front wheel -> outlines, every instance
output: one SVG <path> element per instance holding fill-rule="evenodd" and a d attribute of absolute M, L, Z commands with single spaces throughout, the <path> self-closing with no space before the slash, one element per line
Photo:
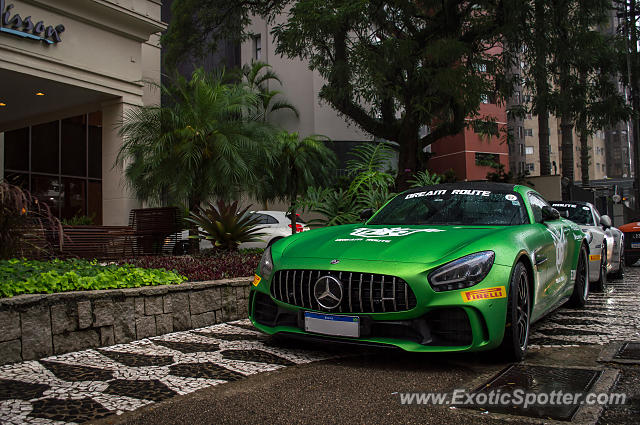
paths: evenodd
<path fill-rule="evenodd" d="M 514 268 L 510 282 L 509 288 L 507 312 L 504 337 L 501 345 L 499 349 L 507 360 L 512 361 L 521 361 L 525 356 L 527 350 L 529 333 L 531 307 L 530 302 L 531 298 L 529 292 L 529 278 L 525 266 L 519 261 Z"/>
<path fill-rule="evenodd" d="M 573 292 L 568 302 L 568 305 L 574 307 L 581 308 L 585 306 L 588 297 L 589 287 L 588 264 L 588 249 L 583 245 L 580 250 Z"/>

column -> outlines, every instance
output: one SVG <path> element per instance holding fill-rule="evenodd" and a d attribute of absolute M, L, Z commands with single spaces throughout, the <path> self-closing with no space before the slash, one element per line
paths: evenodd
<path fill-rule="evenodd" d="M 0 131 L 0 180 L 1 182 L 4 178 L 4 133 Z"/>
<path fill-rule="evenodd" d="M 134 106 L 120 101 L 102 105 L 102 171 L 103 225 L 128 225 L 130 209 L 139 208 L 141 205 L 130 192 L 127 187 L 123 169 L 115 165 L 116 159 L 122 143 L 122 138 L 118 133 L 118 123 L 122 121 L 124 111 Z"/>

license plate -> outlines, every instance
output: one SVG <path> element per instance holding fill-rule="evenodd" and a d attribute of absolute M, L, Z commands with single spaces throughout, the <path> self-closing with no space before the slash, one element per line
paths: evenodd
<path fill-rule="evenodd" d="M 631 243 L 631 248 L 634 249 L 640 249 L 640 243 Z"/>
<path fill-rule="evenodd" d="M 353 316 L 333 315 L 309 312 L 305 312 L 305 331 L 310 332 L 317 333 L 326 335 L 352 337 L 360 337 L 359 317 Z"/>

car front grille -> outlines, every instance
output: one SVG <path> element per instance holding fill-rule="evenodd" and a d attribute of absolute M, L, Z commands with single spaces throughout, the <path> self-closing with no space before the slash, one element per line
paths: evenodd
<path fill-rule="evenodd" d="M 409 285 L 402 279 L 394 276 L 366 273 L 337 271 L 301 270 L 281 270 L 276 272 L 271 284 L 271 293 L 272 297 L 285 303 L 314 310 L 327 311 L 343 313 L 375 313 L 407 311 L 413 309 L 416 305 L 416 297 Z M 337 307 L 329 310 L 319 305 L 314 294 L 314 286 L 317 280 L 325 276 L 331 276 L 339 280 L 342 285 L 342 300 Z"/>

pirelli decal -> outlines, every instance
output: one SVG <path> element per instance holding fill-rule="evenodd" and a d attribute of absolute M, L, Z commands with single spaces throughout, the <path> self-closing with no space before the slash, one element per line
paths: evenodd
<path fill-rule="evenodd" d="M 504 286 L 495 287 L 476 290 L 470 291 L 463 291 L 461 294 L 464 302 L 479 301 L 488 299 L 505 298 L 506 296 L 506 290 Z"/>
<path fill-rule="evenodd" d="M 253 286 L 258 286 L 261 280 L 261 277 L 257 275 L 254 275 Z"/>
<path fill-rule="evenodd" d="M 600 261 L 601 259 L 601 255 L 590 255 L 589 257 L 590 261 Z"/>

